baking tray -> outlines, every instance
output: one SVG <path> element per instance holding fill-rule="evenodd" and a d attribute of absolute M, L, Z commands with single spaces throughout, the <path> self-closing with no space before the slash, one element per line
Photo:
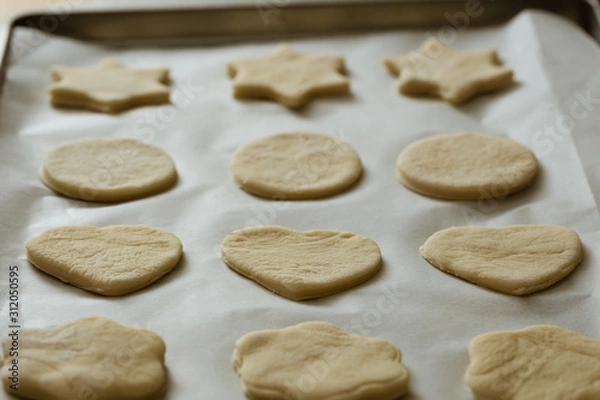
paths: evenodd
<path fill-rule="evenodd" d="M 549 159 L 543 159 L 542 177 L 532 190 L 496 204 L 485 203 L 483 210 L 475 204 L 445 202 L 424 198 L 405 189 L 396 180 L 392 167 L 399 150 L 412 140 L 449 129 L 430 118 L 429 110 L 441 113 L 441 122 L 452 112 L 442 101 L 425 103 L 397 95 L 378 58 L 372 63 L 379 68 L 372 80 L 367 80 L 355 57 L 349 64 L 357 101 L 344 99 L 318 100 L 303 111 L 293 112 L 270 102 L 242 102 L 232 99 L 222 60 L 216 63 L 219 97 L 214 101 L 230 105 L 231 120 L 247 112 L 256 120 L 255 126 L 229 127 L 238 137 L 229 137 L 220 130 L 201 130 L 191 141 L 175 133 L 204 124 L 218 128 L 214 121 L 188 118 L 154 138 L 173 142 L 155 143 L 169 152 L 175 144 L 184 149 L 184 156 L 210 159 L 203 166 L 214 167 L 204 186 L 188 185 L 193 171 L 176 157 L 182 180 L 175 189 L 162 195 L 125 204 L 105 206 L 64 199 L 49 192 L 39 181 L 36 170 L 42 155 L 51 145 L 76 135 L 65 125 L 54 126 L 52 118 L 39 121 L 43 131 L 21 139 L 28 148 L 12 156 L 15 163 L 29 156 L 18 184 L 27 188 L 18 195 L 45 197 L 28 210 L 33 226 L 13 232 L 16 238 L 1 262 L 22 265 L 25 310 L 37 309 L 25 315 L 25 327 L 45 326 L 95 314 L 109 316 L 131 308 L 130 318 L 113 318 L 122 323 L 146 327 L 160 333 L 167 343 L 167 363 L 172 384 L 167 399 L 190 400 L 196 383 L 202 398 L 243 399 L 240 385 L 232 370 L 230 358 L 235 339 L 250 330 L 282 327 L 308 320 L 326 320 L 357 333 L 387 338 L 403 350 L 412 381 L 410 394 L 402 400 L 473 399 L 461 379 L 468 361 L 466 340 L 483 331 L 518 328 L 528 324 L 564 321 L 564 326 L 597 338 L 600 330 L 594 294 L 599 278 L 592 266 L 599 261 L 595 251 L 600 243 L 598 216 L 583 173 L 575 182 L 560 174 L 564 167 L 579 169 L 569 134 L 561 138 Z M 50 34 L 89 43 L 110 44 L 109 51 L 119 51 L 115 44 L 152 45 L 156 43 L 221 42 L 242 42 L 296 37 L 335 36 L 341 32 L 356 33 L 415 29 L 406 48 L 413 48 L 424 39 L 422 28 L 433 29 L 451 24 L 446 15 L 462 12 L 466 3 L 457 1 L 338 2 L 288 2 L 284 0 L 246 3 L 207 3 L 196 9 L 182 2 L 159 11 L 136 5 L 107 9 L 92 7 L 71 8 L 67 13 L 28 13 L 16 17 L 3 33 L 4 67 L 8 64 L 6 44 L 16 27 L 38 27 Z M 298 229 L 326 228 L 351 231 L 369 236 L 381 246 L 384 258 L 383 271 L 364 285 L 335 296 L 302 303 L 287 301 L 234 274 L 220 261 L 217 248 L 224 235 L 247 224 L 274 223 Z M 418 246 L 435 230 L 468 222 L 473 224 L 542 223 L 571 226 L 581 234 L 586 248 L 585 262 L 566 281 L 549 290 L 525 299 L 502 296 L 455 279 L 432 268 L 418 255 Z M 184 258 L 180 266 L 152 287 L 122 298 L 107 299 L 72 288 L 33 269 L 23 257 L 22 241 L 50 225 L 64 225 L 63 220 L 78 224 L 142 223 L 171 230 L 184 241 Z M 234 186 L 227 167 L 232 150 L 250 139 L 278 132 L 263 129 L 263 110 L 282 126 L 330 133 L 354 143 L 366 167 L 366 175 L 354 190 L 321 202 L 270 202 L 251 197 Z M 535 7 L 564 15 L 595 36 L 595 4 L 582 1 L 522 2 L 480 2 L 487 11 L 470 22 L 470 26 L 500 24 L 515 16 L 522 8 Z M 371 130 L 373 125 L 341 114 L 369 104 L 361 96 L 374 81 L 388 108 L 423 118 L 425 130 L 406 129 L 403 121 L 393 121 L 403 129 L 383 144 Z M 497 111 L 506 108 L 511 116 L 518 116 L 518 109 L 509 105 L 510 92 L 464 106 L 460 121 L 452 129 L 470 129 L 505 135 L 521 129 Z M 85 135 L 100 124 L 111 129 L 133 122 L 147 111 L 143 107 L 115 117 L 75 111 L 61 113 L 69 122 L 86 124 Z M 43 95 L 48 80 L 47 69 L 22 72 L 39 86 L 35 97 L 16 97 L 22 107 L 48 102 Z M 266 43 L 256 49 L 233 47 L 227 57 L 266 53 L 274 43 Z M 396 200 L 411 202 L 411 212 L 381 201 L 380 194 L 392 189 Z M 396 308 L 377 321 L 379 299 L 391 299 Z M 174 229 L 169 226 L 170 215 L 189 211 L 188 221 Z M 209 203 L 236 201 L 236 208 L 202 208 Z M 349 53 L 351 46 L 339 39 L 330 50 Z M 35 297 L 47 288 L 57 294 L 49 302 Z M 436 306 L 425 313 L 411 305 L 430 301 Z M 589 209 L 580 209 L 568 196 L 574 192 Z M 8 186 L 3 211 L 16 201 Z M 14 224 L 16 217 L 2 212 L 10 226 L 23 226 L 27 221 Z M 24 123 L 16 131 L 2 130 L 2 137 L 17 136 Z M 208 149 L 198 146 L 200 133 L 206 135 Z M 375 166 L 384 164 L 385 175 L 375 176 Z M 544 100 L 534 96 L 521 104 L 531 105 Z M 492 316 L 474 321 L 464 317 L 469 311 L 474 316 Z M 209 46 L 194 53 L 213 52 L 220 46 Z M 63 207 L 59 212 L 43 213 L 53 205 Z M 459 45 L 475 45 L 467 35 Z M 181 368 L 195 362 L 207 368 Z M 410 251 L 400 251 L 401 242 L 410 244 Z M 493 124 L 479 120 L 488 112 Z M 482 31 L 483 38 L 493 39 L 491 31 Z M 44 117 L 51 117 L 59 111 L 48 109 Z M 193 346 L 182 348 L 190 339 L 198 341 Z M 439 389 L 438 397 L 422 395 Z M 588 118 L 589 125 L 597 125 L 597 118 Z M 143 221 L 150 216 L 157 218 L 152 224 Z M 214 115 L 198 109 L 204 118 Z M 331 51 L 322 45 L 317 52 Z M 385 130 L 385 120 L 376 127 Z M 498 324 L 494 317 L 509 322 Z M 357 319 L 361 328 L 352 328 Z M 358 204 L 360 212 L 350 208 Z M 218 392 L 227 385 L 228 392 Z"/>
<path fill-rule="evenodd" d="M 433 28 L 452 23 L 449 17 L 466 11 L 477 3 L 483 12 L 470 20 L 471 27 L 506 22 L 525 8 L 537 8 L 557 13 L 576 22 L 589 32 L 595 32 L 598 20 L 595 14 L 594 3 L 582 0 L 484 0 L 475 2 L 450 0 L 326 1 L 265 0 L 249 2 L 203 2 L 200 7 L 171 6 L 166 7 L 144 8 L 80 12 L 75 9 L 66 14 L 30 13 L 19 16 L 14 20 L 13 26 L 34 26 L 49 33 L 74 37 L 84 40 L 155 40 L 195 38 L 206 40 L 217 38 L 243 39 L 261 37 L 271 38 L 275 35 L 289 35 L 326 34 L 353 31 L 416 28 Z"/>
<path fill-rule="evenodd" d="M 244 40 L 260 38 L 271 38 L 284 35 L 311 35 L 363 31 L 419 28 L 437 28 L 462 22 L 453 19 L 458 13 L 469 14 L 470 6 L 482 11 L 469 19 L 468 26 L 481 26 L 506 22 L 521 11 L 530 8 L 545 10 L 556 13 L 574 21 L 592 35 L 598 37 L 598 8 L 595 0 L 489 0 L 473 1 L 445 0 L 332 1 L 328 0 L 299 1 L 287 0 L 227 1 L 223 0 L 195 3 L 171 3 L 163 5 L 127 6 L 96 7 L 72 6 L 50 8 L 41 12 L 28 12 L 15 16 L 8 27 L 8 31 L 17 26 L 34 27 L 43 32 L 77 38 L 82 40 L 127 42 L 134 41 L 195 40 Z M 6 48 L 11 33 L 4 32 L 0 45 Z"/>
<path fill-rule="evenodd" d="M 43 34 L 59 35 L 90 41 L 103 41 L 123 44 L 134 42 L 138 45 L 145 41 L 153 44 L 174 41 L 209 42 L 213 41 L 271 39 L 277 37 L 299 36 L 394 29 L 414 29 L 452 27 L 485 26 L 506 22 L 524 9 L 532 8 L 553 12 L 573 21 L 596 39 L 600 41 L 600 11 L 597 0 L 483 0 L 474 2 L 454 0 L 399 0 L 377 1 L 348 0 L 344 1 L 316 0 L 292 0 L 220 1 L 210 0 L 202 2 L 172 2 L 167 5 L 127 4 L 104 6 L 64 2 L 44 10 L 32 11 L 16 14 L 0 31 L 0 86 L 4 75 L 12 30 L 16 27 L 36 28 Z M 469 4 L 476 4 L 484 11 L 473 18 L 469 18 L 466 26 L 457 15 L 469 11 Z"/>

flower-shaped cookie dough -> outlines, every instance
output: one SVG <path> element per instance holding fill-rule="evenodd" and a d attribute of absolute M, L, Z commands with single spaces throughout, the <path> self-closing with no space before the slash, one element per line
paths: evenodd
<path fill-rule="evenodd" d="M 233 80 L 233 95 L 238 98 L 271 98 L 290 107 L 299 107 L 305 105 L 313 96 L 346 93 L 349 89 L 349 83 L 344 73 L 344 61 L 342 57 L 336 56 L 314 55 L 306 55 L 295 52 L 288 45 L 280 45 L 271 55 L 261 58 L 252 58 L 233 61 L 228 64 L 228 71 Z"/>
<path fill-rule="evenodd" d="M 465 102 L 480 93 L 495 91 L 509 86 L 513 81 L 513 72 L 501 66 L 496 50 L 490 50 L 478 52 L 459 52 L 443 44 L 434 38 L 429 38 L 417 52 L 413 52 L 406 55 L 391 56 L 384 59 L 384 64 L 392 74 L 399 76 L 398 91 L 403 94 L 410 95 L 429 94 L 440 97 L 455 106 Z"/>
<path fill-rule="evenodd" d="M 167 387 L 167 374 L 164 366 L 166 347 L 164 342 L 160 336 L 149 330 L 121 325 L 109 319 L 101 317 L 77 319 L 57 327 L 45 329 L 23 329 L 4 339 L 2 343 L 3 353 L 0 363 L 2 371 L 2 380 L 6 391 L 21 398 L 40 400 L 60 399 L 65 400 L 81 400 L 85 399 L 108 400 L 150 400 L 163 398 Z M 15 340 L 18 340 L 18 355 L 11 349 Z M 12 379 L 15 375 L 12 371 L 17 371 L 16 382 Z"/>
<path fill-rule="evenodd" d="M 96 66 L 86 68 L 82 67 L 58 66 L 53 67 L 50 72 L 54 82 L 49 89 L 50 98 L 53 105 L 80 108 L 85 108 L 100 112 L 113 113 L 141 105 L 169 103 L 168 69 L 131 69 L 111 59 L 105 59 Z"/>
<path fill-rule="evenodd" d="M 600 399 L 600 340 L 580 335 L 575 332 L 554 325 L 538 325 L 515 331 L 492 332 L 479 335 L 472 340 L 469 346 L 470 363 L 465 378 L 467 384 L 478 398 L 493 400 L 582 400 Z"/>
<path fill-rule="evenodd" d="M 246 334 L 237 341 L 233 356 L 233 365 L 241 380 L 247 397 L 251 399 L 266 399 L 277 400 L 292 399 L 315 400 L 391 400 L 403 395 L 408 391 L 409 374 L 401 363 L 402 354 L 398 348 L 386 340 L 349 334 L 336 326 L 325 322 L 307 322 L 284 329 L 256 331 Z"/>

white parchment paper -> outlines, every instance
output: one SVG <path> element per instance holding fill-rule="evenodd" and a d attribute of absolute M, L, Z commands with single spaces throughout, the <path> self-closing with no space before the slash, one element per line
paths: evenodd
<path fill-rule="evenodd" d="M 438 100 L 406 98 L 396 93 L 396 82 L 381 65 L 383 56 L 414 51 L 433 31 L 402 31 L 337 36 L 290 41 L 295 49 L 304 52 L 345 56 L 353 94 L 316 100 L 297 112 L 270 101 L 239 101 L 234 99 L 224 65 L 231 59 L 269 54 L 279 41 L 206 46 L 120 47 L 47 36 L 35 41 L 32 31 L 18 30 L 13 38 L 14 50 L 0 98 L 0 162 L 2 266 L 0 327 L 8 325 L 7 282 L 9 265 L 19 265 L 21 292 L 21 325 L 28 328 L 48 327 L 86 316 L 106 316 L 124 324 L 144 327 L 160 333 L 166 343 L 170 386 L 167 399 L 243 399 L 241 387 L 230 362 L 235 340 L 251 330 L 283 327 L 309 320 L 329 321 L 354 333 L 385 338 L 401 348 L 411 378 L 409 400 L 473 399 L 462 379 L 468 364 L 467 344 L 476 335 L 490 331 L 522 328 L 534 324 L 557 324 L 593 337 L 600 337 L 598 293 L 600 228 L 594 192 L 600 194 L 596 135 L 600 121 L 600 54 L 597 44 L 576 26 L 554 15 L 526 11 L 504 26 L 473 29 L 445 36 L 455 48 L 469 51 L 496 48 L 507 66 L 515 70 L 517 84 L 511 90 L 479 98 L 458 109 Z M 324 228 L 355 232 L 373 238 L 383 251 L 384 267 L 370 282 L 342 293 L 313 301 L 294 302 L 271 293 L 224 266 L 217 248 L 225 235 L 236 228 L 275 224 L 303 230 Z M 563 225 L 577 230 L 585 246 L 585 261 L 566 280 L 543 292 L 523 298 L 502 295 L 465 282 L 437 270 L 420 257 L 419 247 L 433 232 L 452 226 L 473 225 L 494 227 L 526 223 Z M 72 287 L 38 271 L 25 259 L 24 242 L 45 229 L 65 225 L 107 225 L 142 224 L 167 229 L 183 240 L 185 255 L 178 268 L 149 288 L 124 297 L 106 298 Z M 531 147 L 539 157 L 542 171 L 534 186 L 507 199 L 476 202 L 441 201 L 417 195 L 399 184 L 395 172 L 395 158 L 407 144 L 431 134 L 471 131 L 508 137 Z M 365 175 L 357 186 L 342 195 L 318 201 L 274 202 L 254 197 L 236 187 L 228 166 L 235 148 L 251 139 L 287 131 L 315 131 L 345 139 L 358 151 L 364 164 Z M 175 158 L 180 182 L 167 193 L 122 204 L 95 204 L 59 197 L 40 182 L 37 172 L 44 154 L 55 144 L 83 137 L 133 137 L 161 147 Z M 48 102 L 49 67 L 56 64 L 88 66 L 108 55 L 134 68 L 168 67 L 171 73 L 173 105 L 139 108 L 115 115 L 52 108 Z"/>

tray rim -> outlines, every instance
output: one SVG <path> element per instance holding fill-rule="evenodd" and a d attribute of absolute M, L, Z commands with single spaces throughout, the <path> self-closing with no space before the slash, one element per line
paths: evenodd
<path fill-rule="evenodd" d="M 333 7 L 406 7 L 413 6 L 424 7 L 460 5 L 464 7 L 471 1 L 486 7 L 497 7 L 508 4 L 513 6 L 516 10 L 528 8 L 541 9 L 560 15 L 575 23 L 588 35 L 600 42 L 600 5 L 598 0 L 451 0 L 376 0 L 372 1 L 360 0 L 258 0 L 254 1 L 234 0 L 206 0 L 201 3 L 193 0 L 177 0 L 162 4 L 143 2 L 134 2 L 110 3 L 66 3 L 70 9 L 64 15 L 61 21 L 93 17 L 108 18 L 113 17 L 156 18 L 158 14 L 179 14 L 215 12 L 249 12 L 260 13 L 260 4 L 264 3 L 274 5 L 282 10 L 292 10 L 307 9 L 312 12 Z M 56 34 L 57 28 L 45 30 L 30 23 L 36 18 L 40 21 L 47 15 L 59 20 L 61 14 L 52 10 L 51 5 L 18 12 L 0 22 L 0 94 L 2 90 L 9 56 L 10 45 L 14 29 L 18 27 L 27 26 L 37 29 L 44 34 Z M 585 7 L 589 12 L 585 14 L 590 26 L 586 26 L 581 22 L 552 11 L 555 6 L 569 7 L 568 9 L 581 11 Z M 261 35 L 262 39 L 281 36 L 281 32 L 272 31 Z M 128 42 L 145 40 L 152 42 L 152 39 L 135 39 L 121 39 Z M 84 40 L 94 40 L 74 35 L 61 35 Z M 474 25 L 483 26 L 493 25 L 491 23 L 478 24 L 476 20 Z M 355 32 L 369 30 L 359 27 Z M 237 40 L 245 34 L 238 32 Z M 245 40 L 258 38 L 249 35 Z M 382 25 L 379 29 L 391 29 Z M 421 29 L 431 27 L 422 25 Z M 161 39 L 154 39 L 155 44 Z M 406 28 L 399 25 L 397 29 Z"/>

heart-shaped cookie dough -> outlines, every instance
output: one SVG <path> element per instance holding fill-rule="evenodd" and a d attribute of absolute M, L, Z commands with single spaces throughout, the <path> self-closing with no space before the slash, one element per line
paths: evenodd
<path fill-rule="evenodd" d="M 298 325 L 280 329 L 257 331 L 246 334 L 237 341 L 233 356 L 233 365 L 241 380 L 247 397 L 251 399 L 263 399 L 280 400 L 291 399 L 314 400 L 369 400 L 373 399 L 388 400 L 396 399 L 408 392 L 409 373 L 401 363 L 402 352 L 391 343 L 382 339 L 349 334 L 335 325 L 323 322 L 306 322 Z"/>
<path fill-rule="evenodd" d="M 369 238 L 351 233 L 326 230 L 300 231 L 278 226 L 267 226 L 242 229 L 230 233 L 221 244 L 222 258 L 230 268 L 276 293 L 293 300 L 300 300 L 319 297 L 342 291 L 368 280 L 379 270 L 382 261 L 380 251 L 376 243 Z"/>
<path fill-rule="evenodd" d="M 150 284 L 172 270 L 177 264 L 182 254 L 182 244 L 176 236 L 164 230 L 143 226 L 121 225 L 100 228 L 89 226 L 70 226 L 49 229 L 26 242 L 27 257 L 32 264 L 43 271 L 77 287 L 104 295 L 112 296 L 126 294 L 140 289 Z"/>
<path fill-rule="evenodd" d="M 538 325 L 515 331 L 493 332 L 483 334 L 474 338 L 469 345 L 470 363 L 464 380 L 478 398 L 494 400 L 584 400 L 600 399 L 600 340 L 582 336 L 575 332 L 554 325 Z"/>
<path fill-rule="evenodd" d="M 11 335 L 2 342 L 3 358 L 0 362 L 3 383 L 7 392 L 29 399 L 43 400 L 146 400 L 163 398 L 166 387 L 167 377 L 164 365 L 166 348 L 163 340 L 155 333 L 146 329 L 123 326 L 109 319 L 100 317 L 78 319 L 54 328 L 13 330 Z M 17 342 L 15 351 L 13 341 Z"/>
<path fill-rule="evenodd" d="M 420 249 L 423 257 L 433 265 L 441 270 L 481 286 L 503 293 L 515 295 L 524 295 L 543 290 L 564 278 L 582 261 L 583 249 L 580 239 L 575 231 L 563 227 L 540 225 L 515 225 L 501 228 L 463 227 L 455 227 L 437 232 L 430 237 Z"/>

